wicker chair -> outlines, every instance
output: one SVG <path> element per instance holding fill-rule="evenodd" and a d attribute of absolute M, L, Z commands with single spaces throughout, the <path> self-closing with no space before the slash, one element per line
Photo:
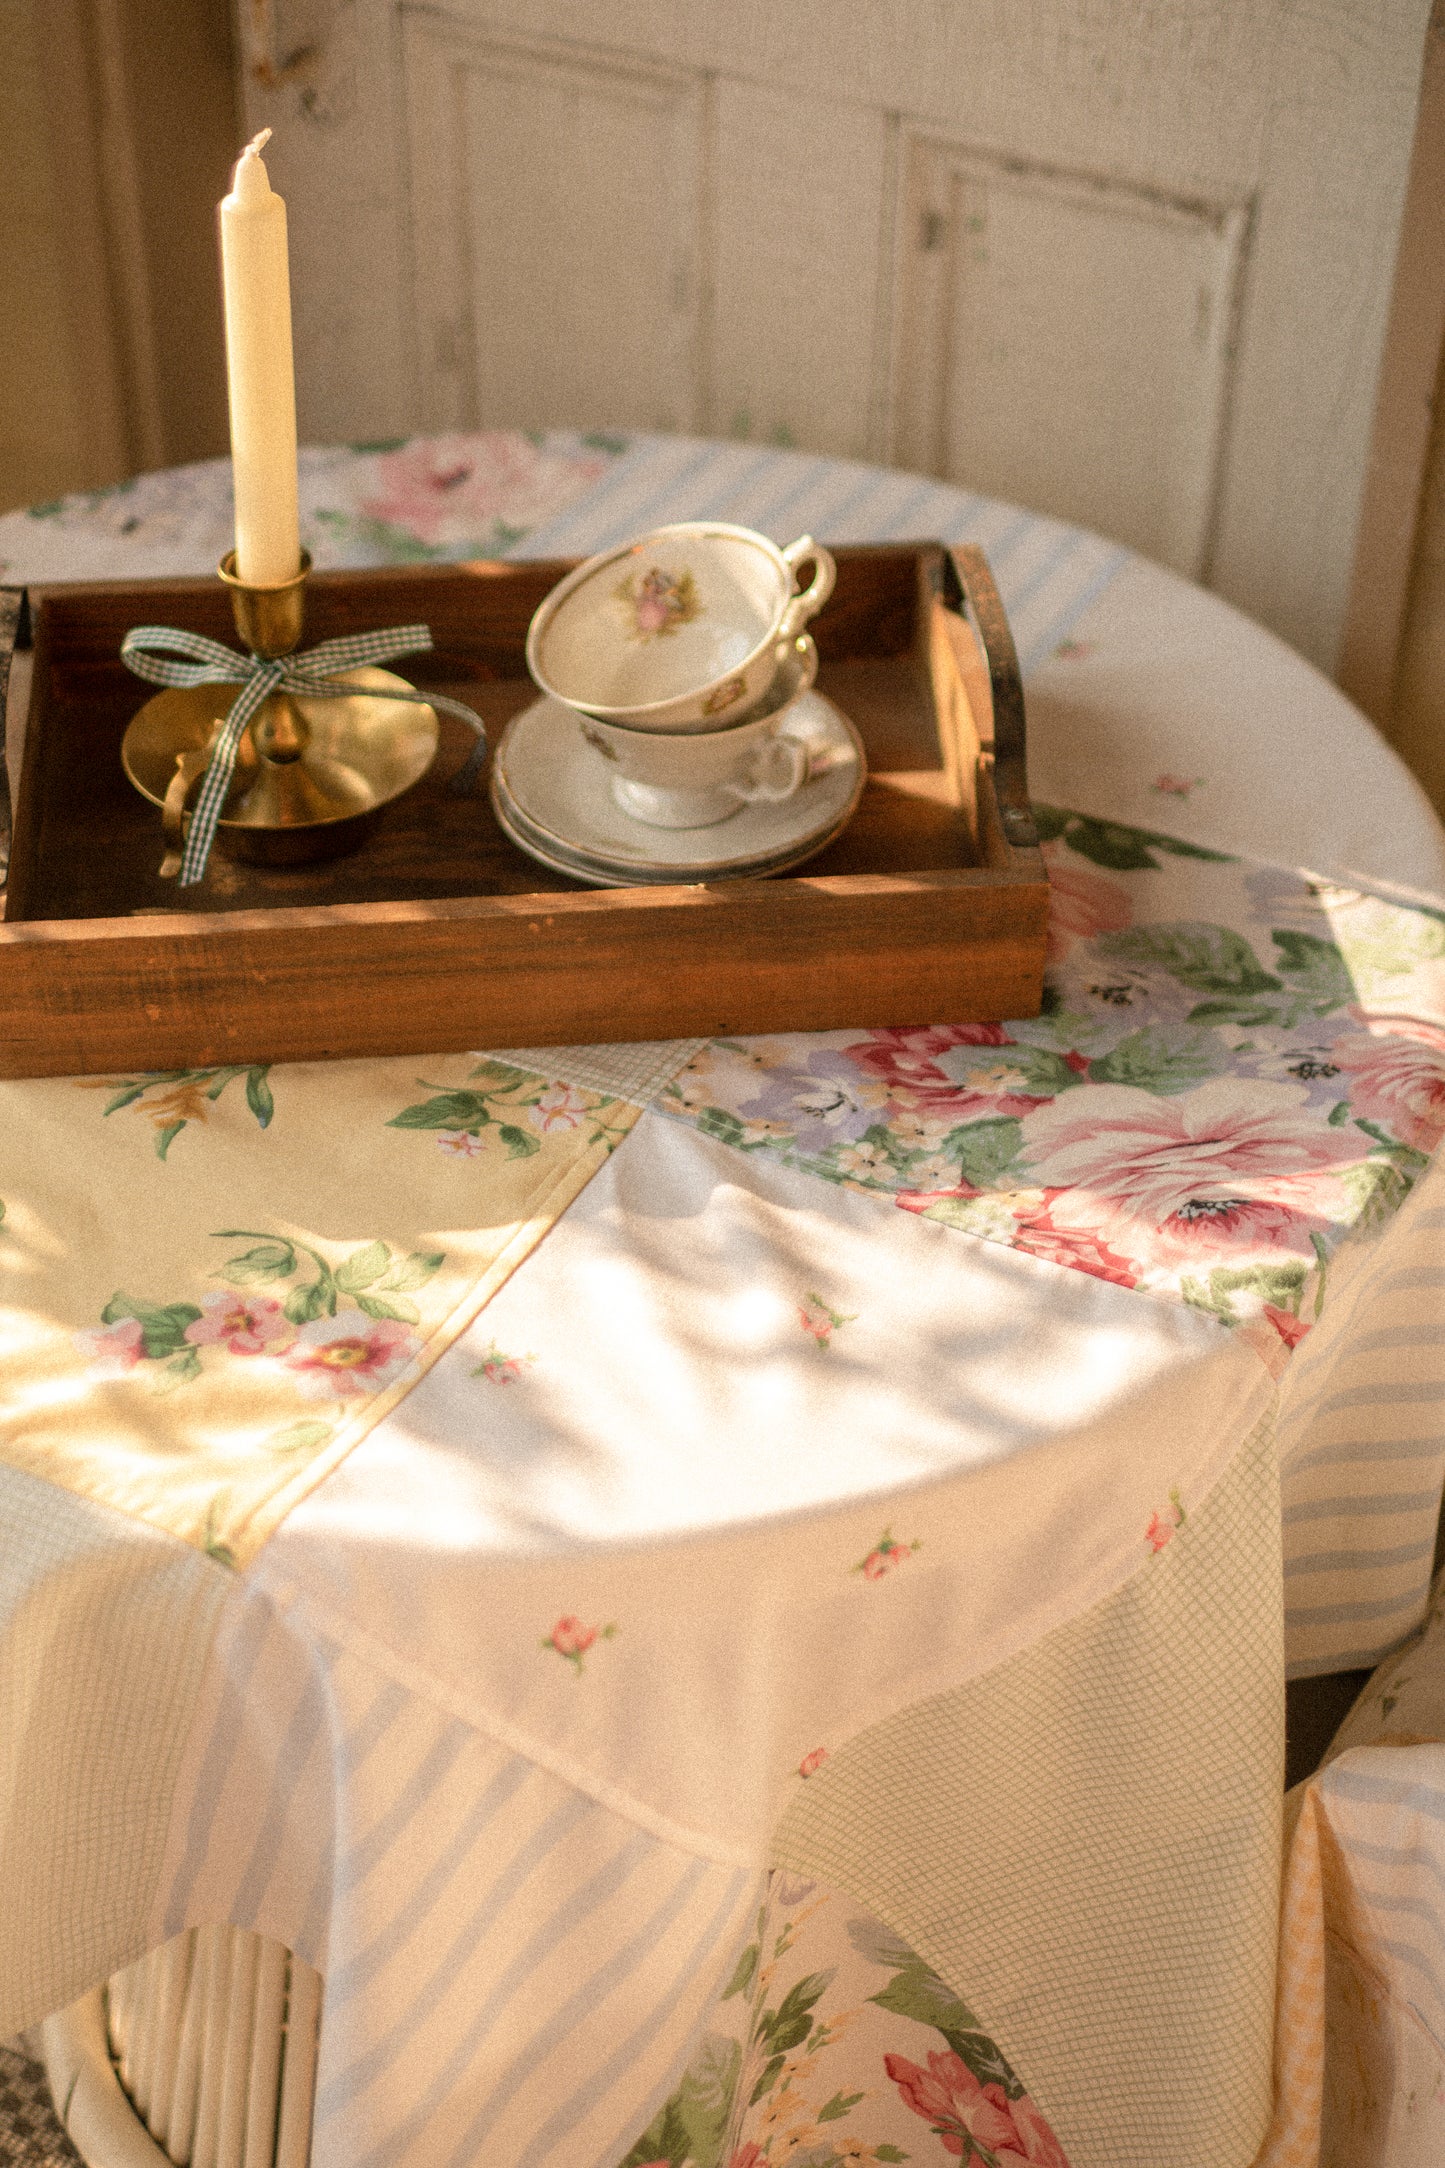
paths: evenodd
<path fill-rule="evenodd" d="M 278 1943 L 227 1925 L 188 1930 L 38 2027 L 39 2045 L 56 2108 L 78 2152 L 94 2168 L 307 2168 L 322 1986 L 320 1976 Z"/>

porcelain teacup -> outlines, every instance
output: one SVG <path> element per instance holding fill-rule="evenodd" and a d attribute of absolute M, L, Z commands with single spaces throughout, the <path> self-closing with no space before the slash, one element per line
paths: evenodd
<path fill-rule="evenodd" d="M 554 588 L 533 616 L 527 640 L 527 665 L 540 688 L 564 704 L 631 731 L 708 733 L 742 718 L 769 690 L 788 648 L 831 594 L 836 570 L 830 553 L 806 535 L 781 549 L 760 533 L 741 527 L 703 521 L 675 524 L 585 561 Z M 798 586 L 799 569 L 811 563 L 814 575 L 805 589 Z"/>
<path fill-rule="evenodd" d="M 809 776 L 810 746 L 789 730 L 789 720 L 800 695 L 812 687 L 817 671 L 817 653 L 812 639 L 805 635 L 788 643 L 767 695 L 734 724 L 706 732 L 664 732 L 627 728 L 580 711 L 575 716 L 583 742 L 612 769 L 611 794 L 621 810 L 650 826 L 687 830 L 717 824 L 749 803 L 781 801 L 791 796 Z"/>

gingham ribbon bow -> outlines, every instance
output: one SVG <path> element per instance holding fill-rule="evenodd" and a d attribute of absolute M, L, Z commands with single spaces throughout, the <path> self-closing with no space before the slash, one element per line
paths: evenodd
<path fill-rule="evenodd" d="M 421 623 L 330 639 L 299 654 L 272 659 L 244 655 L 208 637 L 167 626 L 152 625 L 133 628 L 122 641 L 121 658 L 133 673 L 152 683 L 173 688 L 241 681 L 240 689 L 216 737 L 190 822 L 180 865 L 179 886 L 195 885 L 203 878 L 221 812 L 230 789 L 241 735 L 266 698 L 276 691 L 310 697 L 375 697 L 427 705 L 458 717 L 477 733 L 477 743 L 450 787 L 460 794 L 470 789 L 479 770 L 486 743 L 484 724 L 467 705 L 436 693 L 391 686 L 373 689 L 332 682 L 340 672 L 434 648 L 429 628 Z"/>

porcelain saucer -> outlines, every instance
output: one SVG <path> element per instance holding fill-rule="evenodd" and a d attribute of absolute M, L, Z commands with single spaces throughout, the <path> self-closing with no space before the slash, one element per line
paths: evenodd
<path fill-rule="evenodd" d="M 648 826 L 629 817 L 613 800 L 606 764 L 579 755 L 575 711 L 545 696 L 518 714 L 504 731 L 492 763 L 491 796 L 498 823 L 514 843 L 551 869 L 591 885 L 614 886 L 763 875 L 786 870 L 820 850 L 839 833 L 856 808 L 867 775 L 863 745 L 851 723 L 823 696 L 811 690 L 798 696 L 789 713 L 788 729 L 809 751 L 809 777 L 792 796 L 780 802 L 745 803 L 727 821 L 699 829 L 675 830 Z"/>

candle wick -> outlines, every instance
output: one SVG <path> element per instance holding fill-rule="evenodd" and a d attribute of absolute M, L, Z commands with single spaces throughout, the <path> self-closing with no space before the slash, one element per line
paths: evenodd
<path fill-rule="evenodd" d="M 230 205 L 255 207 L 278 199 L 274 198 L 265 164 L 259 154 L 270 139 L 272 131 L 267 127 L 246 145 L 234 170 L 231 195 L 225 199 Z"/>

